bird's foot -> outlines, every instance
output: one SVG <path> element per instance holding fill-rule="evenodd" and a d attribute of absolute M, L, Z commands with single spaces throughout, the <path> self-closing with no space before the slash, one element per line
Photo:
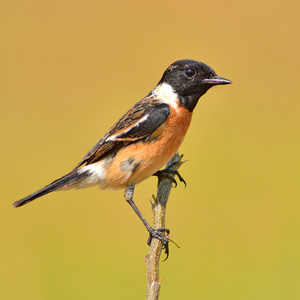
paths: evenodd
<path fill-rule="evenodd" d="M 163 179 L 168 179 L 172 181 L 175 185 L 176 188 L 177 186 L 177 182 L 175 178 L 173 177 L 176 175 L 180 181 L 184 183 L 186 188 L 186 182 L 177 170 L 175 170 L 171 169 L 171 166 L 162 170 L 160 170 L 153 174 L 153 176 L 157 176 L 159 181 Z"/>
<path fill-rule="evenodd" d="M 170 230 L 169 229 L 161 228 L 157 229 L 153 229 L 151 226 L 149 232 L 149 237 L 147 243 L 150 246 L 152 239 L 154 238 L 158 239 L 162 243 L 164 251 L 166 255 L 166 257 L 164 261 L 169 257 L 169 239 L 168 237 L 164 235 L 164 231 L 168 236 L 170 232 Z"/>

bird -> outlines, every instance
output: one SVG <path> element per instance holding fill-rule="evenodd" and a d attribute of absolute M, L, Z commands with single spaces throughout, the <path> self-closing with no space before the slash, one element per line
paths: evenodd
<path fill-rule="evenodd" d="M 168 239 L 164 233 L 168 229 L 153 229 L 140 213 L 133 200 L 134 186 L 153 175 L 159 175 L 159 171 L 175 154 L 183 141 L 191 122 L 193 112 L 200 98 L 213 86 L 230 84 L 233 82 L 217 75 L 211 67 L 199 61 L 188 59 L 183 59 L 174 62 L 166 69 L 157 85 L 143 98 L 127 111 L 85 155 L 72 171 L 28 196 L 13 203 L 13 207 L 20 207 L 38 198 L 54 191 L 68 190 L 73 188 L 78 189 L 94 186 L 98 186 L 102 189 L 125 189 L 124 195 L 126 200 L 141 220 L 149 233 L 148 245 L 153 237 L 160 240 L 168 256 Z"/>

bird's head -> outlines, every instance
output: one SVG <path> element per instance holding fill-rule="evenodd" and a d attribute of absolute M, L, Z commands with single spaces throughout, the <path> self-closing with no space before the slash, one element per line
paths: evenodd
<path fill-rule="evenodd" d="M 167 84 L 171 86 L 173 90 L 179 97 L 181 104 L 185 106 L 188 110 L 193 111 L 200 97 L 206 93 L 212 86 L 219 85 L 229 84 L 233 83 L 230 80 L 217 76 L 213 69 L 204 63 L 193 60 L 186 59 L 176 61 L 167 68 L 158 84 Z"/>

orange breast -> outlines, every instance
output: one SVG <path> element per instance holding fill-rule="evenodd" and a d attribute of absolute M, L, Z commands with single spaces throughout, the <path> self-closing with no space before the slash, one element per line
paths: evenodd
<path fill-rule="evenodd" d="M 191 121 L 192 113 L 182 106 L 175 108 L 171 107 L 171 113 L 166 122 L 163 124 L 156 130 L 148 141 L 142 141 L 128 146 L 118 152 L 105 176 L 107 184 L 103 188 L 111 188 L 115 189 L 124 188 L 128 185 L 134 183 L 139 183 L 152 175 L 166 164 L 173 156 L 177 151 L 181 144 L 189 127 Z"/>

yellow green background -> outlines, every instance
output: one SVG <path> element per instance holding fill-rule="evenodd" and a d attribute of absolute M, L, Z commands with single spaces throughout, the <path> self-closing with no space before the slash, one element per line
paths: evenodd
<path fill-rule="evenodd" d="M 143 259 L 148 250 L 146 231 L 123 198 L 123 191 L 101 191 L 96 188 L 50 194 L 25 207 L 14 209 L 12 203 L 45 185 L 72 169 L 89 149 L 123 113 L 153 88 L 168 65 L 177 59 L 189 58 L 206 62 L 220 75 L 234 81 L 233 85 L 213 88 L 201 100 L 195 110 L 191 127 L 180 150 L 188 161 L 180 170 L 187 183 L 187 189 L 181 184 L 172 191 L 167 210 L 167 226 L 180 249 L 171 244 L 171 257 L 161 265 L 161 299 L 300 299 L 300 158 L 299 73 L 300 65 L 299 12 L 300 6 L 295 0 L 277 1 L 266 0 L 226 1 L 132 1 L 2 0 L 0 4 L 1 34 L 0 76 L 1 168 L 0 236 L 0 299 L 145 299 L 146 269 Z M 137 187 L 135 197 L 136 203 L 147 219 L 151 221 L 150 197 L 156 190 L 156 178 L 151 178 Z"/>

